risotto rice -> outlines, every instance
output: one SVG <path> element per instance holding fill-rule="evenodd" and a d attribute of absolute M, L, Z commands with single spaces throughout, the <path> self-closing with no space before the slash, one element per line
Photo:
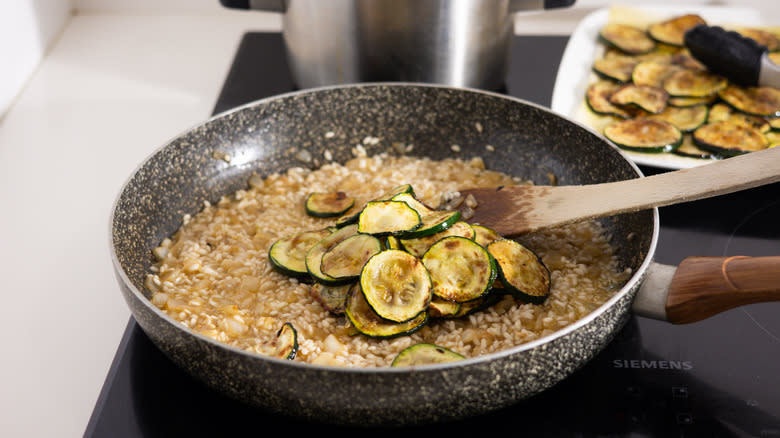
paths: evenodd
<path fill-rule="evenodd" d="M 224 197 L 214 205 L 206 203 L 203 210 L 193 217 L 185 216 L 180 230 L 154 250 L 158 260 L 147 277 L 146 285 L 152 293 L 152 302 L 172 318 L 193 331 L 241 349 L 262 353 L 284 323 L 289 322 L 297 329 L 299 346 L 295 361 L 351 367 L 387 367 L 399 352 L 410 345 L 423 342 L 443 346 L 469 358 L 510 348 L 549 334 L 582 318 L 610 298 L 625 280 L 608 239 L 599 223 L 589 221 L 526 235 L 520 241 L 540 256 L 551 272 L 551 295 L 542 305 L 526 304 L 507 295 L 491 307 L 459 319 L 430 319 L 425 327 L 413 334 L 392 339 L 373 339 L 356 333 L 345 317 L 332 315 L 310 296 L 310 285 L 274 271 L 268 259 L 269 246 L 279 238 L 306 230 L 322 229 L 335 221 L 306 215 L 303 201 L 310 192 L 344 191 L 361 203 L 379 196 L 398 184 L 411 183 L 418 198 L 429 205 L 438 205 L 440 195 L 466 186 L 518 184 L 522 182 L 497 172 L 486 169 L 481 159 L 435 161 L 425 158 L 384 155 L 368 156 L 358 148 L 353 159 L 344 164 L 328 163 L 315 170 L 296 168 L 264 178 L 252 176 L 248 188 Z"/>

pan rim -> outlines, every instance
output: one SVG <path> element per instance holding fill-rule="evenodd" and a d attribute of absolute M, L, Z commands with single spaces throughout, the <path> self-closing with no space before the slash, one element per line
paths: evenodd
<path fill-rule="evenodd" d="M 580 319 L 550 334 L 499 352 L 468 358 L 455 362 L 414 367 L 352 367 L 314 364 L 280 359 L 251 352 L 231 346 L 190 330 L 174 320 L 154 305 L 133 283 L 119 260 L 115 243 L 115 224 L 120 201 L 129 184 L 138 172 L 163 150 L 188 133 L 235 113 L 267 104 L 274 101 L 336 89 L 375 88 L 381 87 L 398 88 L 412 87 L 448 90 L 485 95 L 504 100 L 514 101 L 554 115 L 594 135 L 611 147 L 629 164 L 638 177 L 645 177 L 640 169 L 623 151 L 592 128 L 541 105 L 519 98 L 485 90 L 437 84 L 410 82 L 368 82 L 354 84 L 332 85 L 303 89 L 258 99 L 216 114 L 181 131 L 156 148 L 139 163 L 121 185 L 112 205 L 108 226 L 111 260 L 116 275 L 120 278 L 123 287 L 128 289 L 136 300 L 168 325 L 218 349 L 223 349 L 249 360 L 267 361 L 307 371 L 322 371 L 341 374 L 405 374 L 411 372 L 436 372 L 446 369 L 466 367 L 496 360 L 540 347 L 590 324 L 628 294 L 636 290 L 654 259 L 659 233 L 659 208 L 652 208 L 652 233 L 647 253 L 642 262 L 622 287 L 604 303 Z"/>

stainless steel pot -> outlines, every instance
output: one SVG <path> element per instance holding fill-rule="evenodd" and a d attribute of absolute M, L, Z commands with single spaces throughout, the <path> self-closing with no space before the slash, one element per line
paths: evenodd
<path fill-rule="evenodd" d="M 549 172 L 555 174 L 560 184 L 588 184 L 641 177 L 637 167 L 595 132 L 537 105 L 494 93 L 435 85 L 392 83 L 320 88 L 283 95 L 255 102 L 215 117 L 173 139 L 143 162 L 125 184 L 115 203 L 110 222 L 111 256 L 121 291 L 140 327 L 171 360 L 211 387 L 230 396 L 274 412 L 312 420 L 359 425 L 412 424 L 465 418 L 504 407 L 548 389 L 586 363 L 608 344 L 628 319 L 636 295 L 652 295 L 636 303 L 656 318 L 664 318 L 663 303 L 651 298 L 665 291 L 674 268 L 653 263 L 659 228 L 658 210 L 652 209 L 602 219 L 616 249 L 621 269 L 630 269 L 633 274 L 609 301 L 584 318 L 548 336 L 511 349 L 458 362 L 414 368 L 345 369 L 276 359 L 233 348 L 188 330 L 151 304 L 144 280 L 153 263 L 152 250 L 180 227 L 183 215 L 197 213 L 206 201 L 215 202 L 222 196 L 244 188 L 253 172 L 265 175 L 304 165 L 317 166 L 326 151 L 341 163 L 352 157 L 351 148 L 368 136 L 382 137 L 387 141 L 367 148 L 368 153 L 392 152 L 392 141 L 416 145 L 414 154 L 439 159 L 453 156 L 451 144 L 461 145 L 460 158 L 482 157 L 487 167 L 547 185 Z M 758 298 L 765 300 L 780 299 L 775 279 L 775 291 Z M 309 151 L 312 161 L 299 161 L 301 147 Z M 495 151 L 486 153 L 485 144 L 495 145 Z M 232 160 L 219 159 L 227 153 Z"/>
<path fill-rule="evenodd" d="M 548 9 L 572 5 L 574 0 L 265 0 L 234 1 L 223 0 L 222 4 L 229 7 L 282 12 L 283 16 L 283 34 L 291 70 L 299 88 L 373 81 L 414 81 L 496 90 L 503 87 L 514 26 L 513 16 L 516 12 Z"/>

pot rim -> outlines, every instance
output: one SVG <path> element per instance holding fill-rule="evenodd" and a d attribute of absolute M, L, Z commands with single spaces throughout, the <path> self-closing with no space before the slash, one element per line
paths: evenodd
<path fill-rule="evenodd" d="M 435 372 L 442 369 L 466 367 L 507 357 L 521 352 L 535 349 L 567 335 L 589 324 L 622 299 L 625 295 L 636 291 L 643 280 L 654 257 L 657 245 L 660 225 L 658 207 L 652 207 L 653 230 L 648 251 L 643 261 L 626 282 L 610 299 L 584 317 L 550 334 L 511 348 L 454 362 L 427 365 L 419 367 L 349 367 L 306 363 L 280 359 L 251 352 L 231 346 L 190 330 L 171 318 L 151 302 L 132 282 L 119 261 L 114 243 L 114 224 L 121 197 L 133 177 L 162 150 L 179 138 L 190 132 L 231 114 L 239 112 L 247 108 L 261 106 L 273 101 L 335 89 L 391 87 L 389 88 L 405 88 L 409 87 L 439 89 L 487 95 L 493 97 L 514 101 L 546 112 L 563 119 L 601 138 L 604 143 L 618 151 L 636 173 L 638 177 L 645 177 L 637 165 L 620 149 L 592 128 L 541 105 L 519 98 L 495 92 L 466 87 L 457 87 L 448 85 L 410 82 L 367 82 L 342 85 L 330 85 L 304 89 L 271 96 L 246 103 L 214 115 L 182 131 L 152 151 L 128 176 L 115 197 L 109 219 L 109 236 L 110 256 L 114 270 L 124 286 L 150 311 L 163 321 L 188 335 L 219 349 L 223 349 L 249 360 L 260 360 L 292 367 L 298 367 L 307 371 L 323 371 L 331 373 L 360 374 L 402 374 L 412 372 Z"/>

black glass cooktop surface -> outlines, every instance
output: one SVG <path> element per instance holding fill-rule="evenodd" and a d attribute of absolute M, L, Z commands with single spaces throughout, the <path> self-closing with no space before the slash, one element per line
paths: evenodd
<path fill-rule="evenodd" d="M 780 303 L 762 303 L 731 310 L 699 323 L 678 326 L 634 316 L 614 341 L 589 364 L 550 390 L 502 410 L 459 422 L 395 430 L 391 433 L 498 433 L 499 428 L 517 436 L 562 437 L 780 437 Z M 219 395 L 180 370 L 156 348 L 131 318 L 84 435 L 88 437 L 179 437 L 264 435 L 277 430 L 284 434 L 341 431 L 364 434 L 381 432 L 310 423 L 273 415 Z M 730 195 L 660 209 L 661 227 L 656 262 L 675 265 L 687 256 L 780 255 L 780 185 L 775 184 Z M 242 39 L 214 110 L 215 114 L 256 99 L 295 90 L 279 33 L 246 33 Z M 567 39 L 555 36 L 517 36 L 504 92 L 549 107 L 555 74 Z M 645 175 L 665 170 L 642 167 Z"/>

